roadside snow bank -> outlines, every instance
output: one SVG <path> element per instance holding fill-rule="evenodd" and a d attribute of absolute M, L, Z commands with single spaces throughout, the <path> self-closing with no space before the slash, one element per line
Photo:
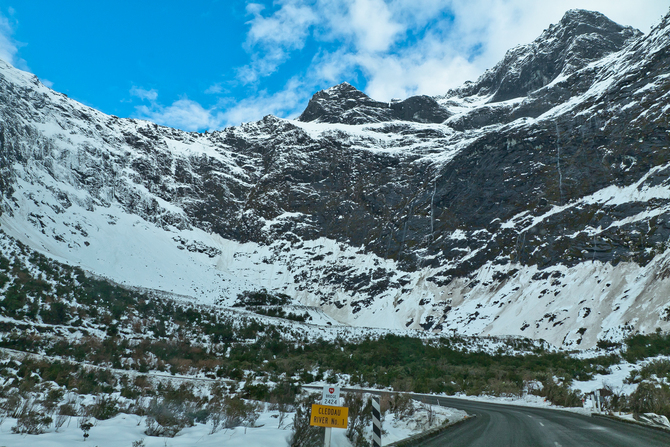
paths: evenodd
<path fill-rule="evenodd" d="M 382 445 L 387 445 L 410 437 L 417 434 L 440 426 L 446 423 L 454 423 L 464 419 L 468 416 L 466 412 L 461 410 L 433 405 L 427 405 L 420 403 L 414 402 L 416 410 L 413 416 L 409 418 L 399 419 L 396 414 L 388 413 L 382 422 Z M 372 432 L 370 429 L 370 437 Z"/>
<path fill-rule="evenodd" d="M 183 428 L 174 438 L 146 436 L 146 417 L 122 413 L 108 420 L 91 420 L 94 424 L 85 445 L 100 447 L 188 447 L 192 446 L 217 447 L 224 445 L 228 447 L 249 447 L 286 446 L 291 433 L 292 420 L 285 420 L 281 425 L 279 411 L 269 410 L 267 404 L 261 413 L 254 427 L 237 427 L 233 429 L 224 429 L 211 433 L 212 429 L 211 424 L 196 423 L 193 427 Z M 411 415 L 400 418 L 395 414 L 388 412 L 383 420 L 383 445 L 398 441 L 447 422 L 455 422 L 468 416 L 464 411 L 412 402 L 414 409 Z M 69 447 L 84 442 L 83 432 L 79 427 L 80 417 L 71 417 L 57 432 L 52 425 L 45 434 L 34 435 L 16 434 L 11 431 L 18 421 L 13 418 L 7 418 L 0 422 L 0 446 L 15 447 L 30 445 L 32 447 Z M 330 447 L 353 447 L 346 437 L 346 430 L 333 429 Z M 372 435 L 371 425 L 367 433 L 370 440 Z"/>

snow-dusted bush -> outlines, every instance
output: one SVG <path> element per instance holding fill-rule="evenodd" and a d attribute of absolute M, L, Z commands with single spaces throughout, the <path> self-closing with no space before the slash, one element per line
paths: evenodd
<path fill-rule="evenodd" d="M 22 434 L 39 434 L 44 433 L 54 420 L 46 414 L 45 415 L 44 409 L 39 406 L 31 399 L 26 399 L 21 408 L 16 416 L 17 420 L 16 425 L 12 428 L 12 432 Z"/>
<path fill-rule="evenodd" d="M 543 397 L 547 400 L 555 405 L 558 405 L 566 407 L 582 407 L 582 397 L 580 392 L 572 389 L 568 380 L 557 381 L 554 377 L 546 377 L 541 380 L 542 387 L 534 390 L 530 393 Z"/>
<path fill-rule="evenodd" d="M 670 417 L 670 387 L 666 384 L 654 381 L 645 381 L 640 383 L 635 391 L 629 396 L 628 405 L 631 411 L 636 414 L 653 413 Z"/>
<path fill-rule="evenodd" d="M 118 399 L 111 396 L 102 394 L 96 397 L 95 402 L 91 405 L 86 407 L 85 411 L 87 415 L 96 419 L 101 420 L 109 419 L 117 415 L 120 412 Z"/>
<path fill-rule="evenodd" d="M 297 401 L 295 407 L 295 413 L 292 426 L 292 431 L 288 441 L 289 447 L 316 447 L 323 445 L 323 429 L 318 427 L 311 426 L 310 421 L 311 405 L 317 402 L 318 395 L 313 394 L 305 396 Z"/>
<path fill-rule="evenodd" d="M 410 417 L 414 414 L 415 409 L 413 401 L 409 395 L 405 393 L 393 393 L 388 397 L 389 412 L 396 414 L 396 419 L 401 420 Z"/>
<path fill-rule="evenodd" d="M 223 400 L 223 404 L 221 407 L 221 427 L 225 429 L 233 428 L 239 426 L 248 426 L 250 427 L 254 425 L 259 416 L 259 405 L 252 402 L 247 402 L 238 397 L 227 397 Z"/>
<path fill-rule="evenodd" d="M 188 417 L 186 405 L 183 403 L 175 401 L 170 401 L 163 399 L 153 398 L 146 410 L 146 428 L 145 432 L 148 436 L 173 437 L 180 431 L 187 426 L 193 426 L 193 420 Z"/>
<path fill-rule="evenodd" d="M 364 395 L 363 393 L 347 392 L 344 396 L 344 406 L 349 408 L 349 421 L 346 436 L 351 442 L 354 447 L 366 447 L 370 445 L 366 435 L 368 426 L 371 425 L 372 417 L 372 404 L 370 395 Z"/>

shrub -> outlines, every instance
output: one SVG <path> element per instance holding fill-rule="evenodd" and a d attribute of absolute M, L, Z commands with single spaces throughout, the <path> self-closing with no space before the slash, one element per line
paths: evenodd
<path fill-rule="evenodd" d="M 17 421 L 16 426 L 12 427 L 12 432 L 22 434 L 39 434 L 44 433 L 46 429 L 50 426 L 53 421 L 51 417 L 45 414 L 39 408 L 32 400 L 28 399 L 23 404 L 19 412 L 16 417 Z"/>
<path fill-rule="evenodd" d="M 243 425 L 248 426 L 253 426 L 258 418 L 259 416 L 259 405 L 252 403 L 248 403 L 238 397 L 226 398 L 224 400 L 222 410 L 222 428 L 232 428 Z"/>
<path fill-rule="evenodd" d="M 71 417 L 79 415 L 79 405 L 74 397 L 70 396 L 70 398 L 64 403 L 60 405 L 58 413 L 60 415 L 69 416 Z"/>
<path fill-rule="evenodd" d="M 2 404 L 2 408 L 6 414 L 10 417 L 17 418 L 21 411 L 21 409 L 24 403 L 18 391 L 14 390 L 8 394 L 5 400 Z"/>
<path fill-rule="evenodd" d="M 628 403 L 630 410 L 637 414 L 648 413 L 654 413 L 670 417 L 670 388 L 668 385 L 654 382 L 643 382 L 638 385 L 636 390 L 629 396 Z"/>
<path fill-rule="evenodd" d="M 70 417 L 66 415 L 58 414 L 55 419 L 54 422 L 55 431 L 58 432 L 58 431 L 65 423 Z"/>
<path fill-rule="evenodd" d="M 344 397 L 344 406 L 349 408 L 349 424 L 346 432 L 346 436 L 351 442 L 354 447 L 366 447 L 371 444 L 366 438 L 366 426 L 371 425 L 372 417 L 372 403 L 370 398 L 364 398 L 362 393 L 347 392 Z"/>
<path fill-rule="evenodd" d="M 413 415 L 415 410 L 411 397 L 407 394 L 403 393 L 395 393 L 390 396 L 389 401 L 389 411 L 395 415 L 397 419 L 402 420 Z"/>
<path fill-rule="evenodd" d="M 280 293 L 274 294 L 268 292 L 264 289 L 257 291 L 247 291 L 243 292 L 237 296 L 237 300 L 233 306 L 234 307 L 257 306 L 274 306 L 285 305 L 290 302 L 290 298 L 288 295 Z"/>
<path fill-rule="evenodd" d="M 606 350 L 620 348 L 622 343 L 609 341 L 610 340 L 599 339 L 597 342 L 596 346 L 600 349 Z"/>
<path fill-rule="evenodd" d="M 94 403 L 86 408 L 86 414 L 89 416 L 99 420 L 106 420 L 116 416 L 119 412 L 119 400 L 108 395 L 101 395 L 96 398 Z"/>
<path fill-rule="evenodd" d="M 22 434 L 43 434 L 52 422 L 52 418 L 38 411 L 29 411 L 17 419 L 16 426 L 12 427 L 12 432 Z"/>
<path fill-rule="evenodd" d="M 248 382 L 246 382 L 244 387 L 242 391 L 243 397 L 247 399 L 260 400 L 267 400 L 270 396 L 270 390 L 268 385 L 261 383 L 253 385 Z"/>
<path fill-rule="evenodd" d="M 292 426 L 292 431 L 288 441 L 290 447 L 317 447 L 323 445 L 324 433 L 324 429 L 310 425 L 310 421 L 311 405 L 316 402 L 317 395 L 313 394 L 305 397 L 297 402 L 295 409 L 295 413 Z"/>
<path fill-rule="evenodd" d="M 276 403 L 278 404 L 274 404 L 273 409 L 274 409 L 279 412 L 278 417 L 278 426 L 277 428 L 281 429 L 284 422 L 286 418 L 287 414 L 293 410 L 292 406 L 286 403 Z"/>
<path fill-rule="evenodd" d="M 221 428 L 226 429 L 234 428 L 238 426 L 253 426 L 259 416 L 259 405 L 252 403 L 248 403 L 238 397 L 226 397 L 222 400 L 219 398 L 212 401 L 207 408 L 209 419 L 212 425 L 210 433 L 211 435 Z"/>
<path fill-rule="evenodd" d="M 53 414 L 58 404 L 62 399 L 65 391 L 59 388 L 55 388 L 50 390 L 45 398 L 42 403 L 45 409 L 49 414 Z"/>
<path fill-rule="evenodd" d="M 624 355 L 625 359 L 631 363 L 644 358 L 654 357 L 660 355 L 670 355 L 670 333 L 664 333 L 658 331 L 651 334 L 636 334 L 625 340 L 627 348 Z"/>
<path fill-rule="evenodd" d="M 193 425 L 193 421 L 188 418 L 187 411 L 184 404 L 172 401 L 160 400 L 154 397 L 146 410 L 146 428 L 145 432 L 148 436 L 173 437 L 180 431 L 187 426 Z"/>
<path fill-rule="evenodd" d="M 564 381 L 559 384 L 552 378 L 547 378 L 541 381 L 543 387 L 540 389 L 534 389 L 531 393 L 545 398 L 553 404 L 568 407 L 578 407 L 582 406 L 581 393 L 571 389 L 566 381 Z"/>
<path fill-rule="evenodd" d="M 89 436 L 89 432 L 93 426 L 93 423 L 87 418 L 82 418 L 79 422 L 78 427 L 82 430 L 84 439 L 85 441 Z"/>
<path fill-rule="evenodd" d="M 638 371 L 633 371 L 625 381 L 629 383 L 639 383 L 642 381 L 652 379 L 655 377 L 662 380 L 663 378 L 670 379 L 670 361 L 666 360 L 657 360 L 651 362 L 644 366 Z"/>

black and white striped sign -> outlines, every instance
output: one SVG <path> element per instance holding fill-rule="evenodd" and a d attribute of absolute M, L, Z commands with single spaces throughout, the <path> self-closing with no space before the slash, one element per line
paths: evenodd
<path fill-rule="evenodd" d="M 372 400 L 373 432 L 372 447 L 381 447 L 381 419 L 380 404 L 380 400 L 379 396 L 373 396 Z"/>

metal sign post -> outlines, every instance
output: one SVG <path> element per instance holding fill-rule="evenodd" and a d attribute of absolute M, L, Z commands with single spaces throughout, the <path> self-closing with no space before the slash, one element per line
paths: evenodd
<path fill-rule="evenodd" d="M 324 443 L 324 447 L 330 447 L 331 442 L 332 428 L 333 427 L 326 427 L 325 430 L 325 436 Z"/>
<path fill-rule="evenodd" d="M 340 389 L 336 386 L 324 386 L 323 391 L 321 404 L 313 404 L 310 419 L 310 425 L 315 426 L 325 427 L 324 446 L 330 447 L 332 431 L 333 427 L 346 429 L 348 425 L 348 407 L 339 407 L 340 401 Z"/>

